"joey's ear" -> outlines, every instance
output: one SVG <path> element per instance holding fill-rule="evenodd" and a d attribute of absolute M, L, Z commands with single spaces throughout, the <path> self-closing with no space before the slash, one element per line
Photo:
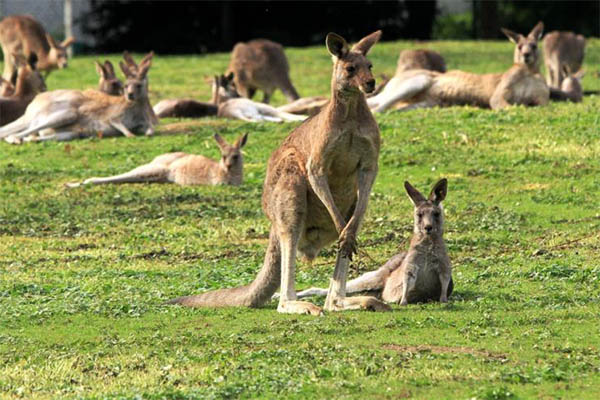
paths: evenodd
<path fill-rule="evenodd" d="M 507 36 L 510 41 L 516 44 L 518 44 L 519 40 L 524 37 L 522 35 L 505 28 L 501 28 L 501 31 Z"/>
<path fill-rule="evenodd" d="M 123 59 L 124 59 L 126 64 L 129 66 L 137 67 L 137 64 L 133 58 L 127 50 L 126 49 L 123 53 Z"/>
<path fill-rule="evenodd" d="M 234 73 L 233 71 L 231 72 L 225 76 L 225 79 L 230 82 L 233 81 L 234 77 Z"/>
<path fill-rule="evenodd" d="M 116 74 L 113 65 L 109 60 L 105 60 L 104 64 L 104 68 L 106 75 L 112 77 L 116 77 Z"/>
<path fill-rule="evenodd" d="M 353 46 L 352 50 L 360 53 L 366 56 L 373 45 L 378 42 L 382 34 L 382 30 L 377 30 L 379 31 L 374 32 L 360 40 L 358 43 Z"/>
<path fill-rule="evenodd" d="M 137 74 L 137 78 L 140 79 L 145 79 L 148 72 L 151 66 L 151 61 L 149 61 L 142 64 L 140 64 L 140 68 Z"/>
<path fill-rule="evenodd" d="M 426 200 L 424 196 L 407 181 L 405 181 L 404 186 L 406 191 L 414 206 L 417 206 L 423 202 L 427 201 Z"/>
<path fill-rule="evenodd" d="M 543 35 L 544 25 L 542 21 L 539 21 L 531 31 L 528 35 L 529 38 L 539 41 Z"/>
<path fill-rule="evenodd" d="M 585 75 L 585 71 L 584 69 L 580 69 L 578 72 L 573 75 L 573 77 L 577 79 L 577 80 L 581 80 Z"/>
<path fill-rule="evenodd" d="M 333 57 L 341 58 L 348 54 L 349 50 L 349 46 L 344 38 L 334 33 L 328 33 L 326 40 L 326 45 L 329 52 Z"/>
<path fill-rule="evenodd" d="M 429 200 L 433 202 L 437 205 L 441 203 L 445 198 L 447 193 L 447 179 L 443 178 L 443 179 L 439 180 L 434 186 L 429 196 Z"/>
<path fill-rule="evenodd" d="M 129 67 L 122 61 L 121 62 L 120 60 L 119 65 L 122 71 L 126 78 L 129 78 L 133 76 L 133 74 Z"/>
<path fill-rule="evenodd" d="M 246 144 L 248 136 L 248 133 L 245 133 L 243 136 L 236 141 L 235 145 L 238 149 L 242 147 Z"/>
<path fill-rule="evenodd" d="M 66 48 L 75 42 L 75 38 L 72 36 L 71 36 L 62 41 L 60 45 L 62 48 Z"/>
<path fill-rule="evenodd" d="M 96 72 L 97 72 L 99 76 L 105 79 L 106 79 L 106 72 L 103 65 L 101 64 L 97 61 L 95 61 Z"/>
<path fill-rule="evenodd" d="M 140 68 L 143 64 L 147 63 L 150 63 L 150 66 L 154 55 L 154 51 L 152 51 L 143 57 L 139 64 Z"/>
<path fill-rule="evenodd" d="M 215 133 L 214 136 L 213 136 L 218 145 L 220 149 L 224 150 L 226 149 L 228 145 L 226 141 L 217 133 Z"/>
<path fill-rule="evenodd" d="M 54 39 L 50 34 L 46 33 L 46 36 L 45 34 L 48 43 L 51 47 L 55 48 L 59 47 L 58 45 Z"/>

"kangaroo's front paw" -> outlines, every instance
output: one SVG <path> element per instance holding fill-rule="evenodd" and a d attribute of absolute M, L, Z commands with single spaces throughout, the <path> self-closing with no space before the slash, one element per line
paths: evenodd
<path fill-rule="evenodd" d="M 319 307 L 309 302 L 301 301 L 280 301 L 277 310 L 280 313 L 300 314 L 313 315 L 318 316 L 323 315 L 323 310 Z"/>
<path fill-rule="evenodd" d="M 354 233 L 349 233 L 348 229 L 344 229 L 340 235 L 338 243 L 338 247 L 339 251 L 342 256 L 352 260 L 352 256 L 357 253 L 357 243 L 356 238 Z"/>

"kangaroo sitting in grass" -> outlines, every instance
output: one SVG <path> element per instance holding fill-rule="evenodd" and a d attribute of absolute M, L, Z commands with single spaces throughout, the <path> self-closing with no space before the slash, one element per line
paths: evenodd
<path fill-rule="evenodd" d="M 108 59 L 102 64 L 96 61 L 95 63 L 97 72 L 99 76 L 98 90 L 107 94 L 115 96 L 119 96 L 123 94 L 123 84 L 120 79 L 117 78 L 113 65 Z"/>
<path fill-rule="evenodd" d="M 545 105 L 549 100 L 549 90 L 544 80 L 539 73 L 539 54 L 537 44 L 543 32 L 543 23 L 539 22 L 526 37 L 506 29 L 502 30 L 516 46 L 514 53 L 514 65 L 505 72 L 498 74 L 476 74 L 460 71 L 450 71 L 443 73 L 426 70 L 408 70 L 392 78 L 379 95 L 367 99 L 369 106 L 375 112 L 381 112 L 401 102 L 404 110 L 437 106 L 470 105 L 484 108 L 501 109 L 511 105 L 524 105 L 528 106 Z"/>
<path fill-rule="evenodd" d="M 295 286 L 296 256 L 298 252 L 313 260 L 322 248 L 337 239 L 339 246 L 335 269 L 325 306 L 328 311 L 355 309 L 389 310 L 389 306 L 375 298 L 366 296 L 346 298 L 345 294 L 347 271 L 352 254 L 356 252 L 356 236 L 366 210 L 370 194 L 378 169 L 380 138 L 378 126 L 366 104 L 364 93 L 375 89 L 375 81 L 371 72 L 371 63 L 366 57 L 369 50 L 380 38 L 381 30 L 364 37 L 351 49 L 343 38 L 333 33 L 327 34 L 326 43 L 334 62 L 331 84 L 331 100 L 321 112 L 294 129 L 269 159 L 262 197 L 263 208 L 272 225 L 263 267 L 253 282 L 245 286 L 174 299 L 168 303 L 196 307 L 241 306 L 258 307 L 268 301 L 277 289 L 282 287 L 277 312 L 320 315 L 323 309 L 308 302 L 297 301 Z"/>
<path fill-rule="evenodd" d="M 118 97 L 94 90 L 57 90 L 39 94 L 28 106 L 23 116 L 0 129 L 0 137 L 18 145 L 25 138 L 31 135 L 27 140 L 71 140 L 76 138 L 99 135 L 108 136 L 124 135 L 130 137 L 136 136 L 131 131 L 140 131 L 152 136 L 154 130 L 153 126 L 157 120 L 148 102 L 148 81 L 147 74 L 151 66 L 152 54 L 140 63 L 139 69 L 131 69 L 121 61 L 120 66 L 127 78 L 123 96 Z"/>
<path fill-rule="evenodd" d="M 446 302 L 453 290 L 453 283 L 451 275 L 451 265 L 443 238 L 444 222 L 442 202 L 447 194 L 447 179 L 441 179 L 434 187 L 427 199 L 406 181 L 405 188 L 414 206 L 414 228 L 409 250 L 395 255 L 377 270 L 366 273 L 347 282 L 347 294 L 365 292 L 374 293 L 384 301 L 390 303 L 399 303 L 403 305 L 431 300 Z M 311 296 L 323 296 L 327 295 L 327 290 L 320 288 L 311 288 L 297 293 L 298 298 L 303 298 Z"/>
<path fill-rule="evenodd" d="M 271 95 L 276 89 L 280 89 L 289 101 L 298 100 L 299 96 L 289 77 L 289 65 L 282 46 L 272 41 L 264 39 L 256 39 L 245 43 L 241 41 L 235 45 L 232 51 L 231 58 L 227 73 L 233 72 L 235 76 L 235 86 L 242 97 L 252 99 L 257 89 L 264 92 L 263 103 L 269 103 Z"/>
<path fill-rule="evenodd" d="M 181 185 L 211 185 L 224 184 L 237 186 L 241 184 L 243 179 L 243 157 L 241 149 L 246 143 L 249 134 L 245 134 L 236 141 L 234 145 L 230 145 L 219 135 L 215 133 L 214 138 L 221 150 L 221 159 L 217 161 L 198 155 L 187 154 L 182 152 L 169 153 L 158 156 L 149 163 L 136 168 L 126 173 L 113 176 L 87 179 L 80 183 L 69 183 L 65 186 L 72 188 L 84 185 L 135 183 L 175 183 Z"/>

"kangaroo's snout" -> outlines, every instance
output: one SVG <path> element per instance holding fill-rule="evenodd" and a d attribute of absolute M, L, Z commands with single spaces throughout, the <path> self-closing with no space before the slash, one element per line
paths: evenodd
<path fill-rule="evenodd" d="M 367 81 L 365 85 L 365 92 L 370 93 L 372 93 L 375 89 L 376 83 L 375 79 L 370 79 L 372 80 Z"/>

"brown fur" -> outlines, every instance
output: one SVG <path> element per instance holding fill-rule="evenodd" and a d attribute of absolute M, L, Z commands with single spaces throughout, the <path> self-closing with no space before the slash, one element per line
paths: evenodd
<path fill-rule="evenodd" d="M 9 81 L 5 80 L 4 78 L 0 77 L 0 98 L 5 97 L 9 97 L 14 93 L 15 89 L 15 88 L 14 84 Z"/>
<path fill-rule="evenodd" d="M 8 97 L 0 98 L 0 126 L 3 126 L 21 117 L 30 103 L 37 94 L 46 91 L 46 86 L 43 78 L 40 73 L 36 70 L 36 57 L 34 53 L 27 61 L 22 55 L 12 55 L 13 62 L 17 67 L 17 75 L 16 86 L 12 86 L 11 82 L 7 82 L 9 89 L 14 88 Z"/>
<path fill-rule="evenodd" d="M 26 136 L 28 140 L 71 140 L 76 138 L 95 135 L 110 136 L 121 134 L 131 137 L 135 135 L 130 131 L 143 132 L 147 135 L 152 135 L 156 117 L 148 112 L 151 108 L 148 101 L 148 86 L 147 73 L 151 65 L 151 59 L 141 64 L 138 72 L 134 74 L 125 64 L 121 63 L 121 68 L 127 78 L 123 97 L 111 96 L 99 91 L 91 90 L 80 91 L 76 90 L 58 90 L 39 94 L 30 104 L 22 117 L 0 129 L 0 138 L 4 138 L 11 143 L 20 143 Z M 35 133 L 41 136 L 36 138 Z"/>
<path fill-rule="evenodd" d="M 3 75 L 5 79 L 9 80 L 17 67 L 10 60 L 10 55 L 14 53 L 24 55 L 27 59 L 34 52 L 38 58 L 38 70 L 44 71 L 48 74 L 54 69 L 61 69 L 67 67 L 67 62 L 66 49 L 76 40 L 72 37 L 65 39 L 62 43 L 58 43 L 46 32 L 41 24 L 31 16 L 27 15 L 15 15 L 4 18 L 0 23 L 0 45 L 4 54 L 5 65 Z"/>
<path fill-rule="evenodd" d="M 308 115 L 310 116 L 318 114 L 321 110 L 329 101 L 329 99 L 323 96 L 315 96 L 313 97 L 304 97 L 282 106 L 278 107 L 277 106 L 277 110 L 284 112 L 300 115 Z"/>
<path fill-rule="evenodd" d="M 221 159 L 217 161 L 198 155 L 187 154 L 182 152 L 164 154 L 156 157 L 149 163 L 136 168 L 126 173 L 109 177 L 93 178 L 86 179 L 81 183 L 69 183 L 66 187 L 77 187 L 82 185 L 95 184 L 147 183 L 175 183 L 181 185 L 211 185 L 224 184 L 237 186 L 243 182 L 243 157 L 241 149 L 247 142 L 247 133 L 239 138 L 234 145 L 230 145 L 219 135 L 215 133 L 214 137 L 221 151 Z"/>
<path fill-rule="evenodd" d="M 103 65 L 98 62 L 95 62 L 96 68 L 99 78 L 98 90 L 107 94 L 115 96 L 121 96 L 123 93 L 123 84 L 120 79 L 117 78 L 114 68 L 112 64 L 109 60 L 106 60 Z"/>
<path fill-rule="evenodd" d="M 415 49 L 411 50 L 404 50 L 400 53 L 397 65 L 396 75 L 408 70 L 415 69 L 422 69 L 442 72 L 446 72 L 446 64 L 444 58 L 438 52 L 427 49 Z"/>
<path fill-rule="evenodd" d="M 563 80 L 569 75 L 565 75 L 565 67 L 571 74 L 579 71 L 583 63 L 585 48 L 585 38 L 572 32 L 564 32 L 554 31 L 547 34 L 544 38 L 544 57 L 546 68 L 547 77 L 546 79 L 548 86 L 555 88 L 560 88 Z"/>
<path fill-rule="evenodd" d="M 245 43 L 241 42 L 236 44 L 232 51 L 231 58 L 227 73 L 233 72 L 235 76 L 235 84 L 238 91 L 243 97 L 252 98 L 256 90 L 261 90 L 264 94 L 263 103 L 269 103 L 271 95 L 276 89 L 280 89 L 289 101 L 298 100 L 299 96 L 289 77 L 289 65 L 282 46 L 272 41 L 264 39 L 256 39 Z"/>
<path fill-rule="evenodd" d="M 369 106 L 376 112 L 380 112 L 400 102 L 403 109 L 425 107 L 461 105 L 469 105 L 486 108 L 501 109 L 511 105 L 519 105 L 534 106 L 547 104 L 549 97 L 549 90 L 539 72 L 539 55 L 537 49 L 537 41 L 542 33 L 543 25 L 540 21 L 527 37 L 505 29 L 502 30 L 516 45 L 514 59 L 516 63 L 503 74 L 476 74 L 460 71 L 451 71 L 444 73 L 425 70 L 408 70 L 393 78 L 379 95 L 368 99 Z"/>
<path fill-rule="evenodd" d="M 267 252 L 263 266 L 254 282 L 247 286 L 210 292 L 204 294 L 176 299 L 169 303 L 201 307 L 230 306 L 234 305 L 256 307 L 268 300 L 280 284 L 281 293 L 278 312 L 320 314 L 322 310 L 311 303 L 296 301 L 295 282 L 295 263 L 297 251 L 311 260 L 316 257 L 321 248 L 339 238 L 339 251 L 331 287 L 325 306 L 327 310 L 362 308 L 381 310 L 389 309 L 386 305 L 371 297 L 345 298 L 345 283 L 350 256 L 356 251 L 356 235 L 365 212 L 370 192 L 376 175 L 380 141 L 379 129 L 366 104 L 363 92 L 373 91 L 375 84 L 366 55 L 382 34 L 378 31 L 364 38 L 350 50 L 344 39 L 334 34 L 327 35 L 327 47 L 335 59 L 331 86 L 332 100 L 322 111 L 295 129 L 269 159 L 262 197 L 263 208 L 272 225 Z"/>

